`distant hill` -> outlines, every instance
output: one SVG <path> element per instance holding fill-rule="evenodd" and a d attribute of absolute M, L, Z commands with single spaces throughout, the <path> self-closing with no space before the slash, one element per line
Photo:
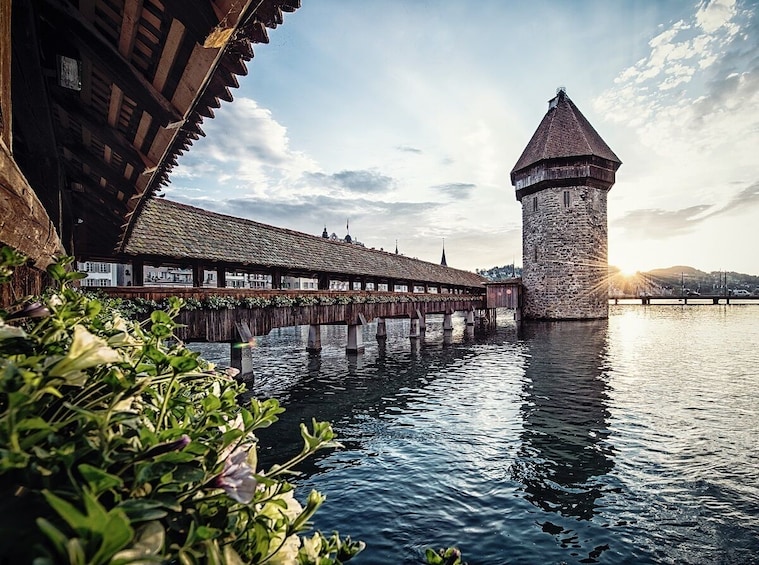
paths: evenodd
<path fill-rule="evenodd" d="M 654 291 L 658 288 L 665 289 L 689 289 L 707 293 L 724 291 L 725 287 L 729 289 L 744 289 L 752 292 L 759 287 L 759 276 L 751 275 L 743 273 L 719 271 L 705 272 L 689 266 L 678 265 L 673 267 L 655 269 L 638 273 Z M 613 280 L 618 276 L 613 275 Z"/>
<path fill-rule="evenodd" d="M 718 293 L 724 291 L 725 286 L 729 289 L 743 289 L 753 292 L 759 288 L 759 276 L 729 271 L 719 271 L 705 272 L 689 266 L 679 265 L 664 268 L 660 268 L 638 273 L 632 277 L 623 276 L 617 267 L 609 265 L 609 281 L 612 292 L 617 291 L 623 294 L 637 294 L 644 291 L 654 293 L 672 290 L 694 290 L 704 293 Z M 521 268 L 510 265 L 477 270 L 478 273 L 492 280 L 499 280 L 511 278 L 512 273 L 517 277 L 521 276 Z"/>

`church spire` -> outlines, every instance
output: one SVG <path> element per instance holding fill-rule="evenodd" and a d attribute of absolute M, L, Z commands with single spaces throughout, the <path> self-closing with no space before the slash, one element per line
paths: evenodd
<path fill-rule="evenodd" d="M 444 241 L 444 237 L 443 240 L 443 247 L 442 252 L 441 265 L 447 267 L 447 263 L 446 259 Z"/>

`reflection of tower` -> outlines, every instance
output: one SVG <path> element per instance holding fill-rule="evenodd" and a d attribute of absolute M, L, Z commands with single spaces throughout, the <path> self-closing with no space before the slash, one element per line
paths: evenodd
<path fill-rule="evenodd" d="M 523 325 L 523 336 L 529 349 L 529 361 L 526 367 L 522 409 L 523 426 L 522 441 L 512 471 L 513 478 L 524 484 L 527 500 L 544 510 L 589 520 L 594 515 L 595 501 L 601 494 L 601 483 L 592 479 L 608 473 L 613 468 L 612 449 L 605 441 L 609 433 L 607 426 L 608 413 L 604 361 L 604 350 L 607 324 L 605 320 L 579 322 L 534 322 Z"/>
<path fill-rule="evenodd" d="M 511 172 L 511 180 L 516 190 L 516 197 L 522 203 L 524 317 L 536 319 L 587 319 L 608 317 L 607 195 L 615 180 L 615 173 L 621 162 L 561 88 L 549 103 L 549 109 Z"/>

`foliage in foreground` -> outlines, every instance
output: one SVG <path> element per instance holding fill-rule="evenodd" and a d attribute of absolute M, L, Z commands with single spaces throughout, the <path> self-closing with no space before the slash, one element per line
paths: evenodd
<path fill-rule="evenodd" d="M 313 420 L 311 428 L 300 426 L 304 446 L 298 457 L 265 471 L 257 468 L 255 430 L 271 425 L 282 411 L 276 400 L 252 400 L 244 407 L 237 400 L 244 387 L 182 346 L 173 336 L 180 300 L 172 300 L 167 311 L 156 310 L 142 323 L 130 321 L 68 286 L 82 274 L 67 272 L 65 260 L 48 269 L 61 288 L 11 314 L 0 310 L 0 562 L 47 564 L 205 563 L 336 564 L 346 562 L 363 549 L 363 543 L 313 532 L 309 520 L 325 498 L 313 490 L 302 506 L 284 475 L 316 450 L 336 446 L 331 425 Z M 23 259 L 4 248 L 0 262 L 0 283 Z"/>
<path fill-rule="evenodd" d="M 304 446 L 296 457 L 265 472 L 257 468 L 255 431 L 274 423 L 282 410 L 276 400 L 250 400 L 247 407 L 237 402 L 245 387 L 197 356 L 174 338 L 174 318 L 183 303 L 175 298 L 142 323 L 123 318 L 117 305 L 93 298 L 70 288 L 69 283 L 86 275 L 67 271 L 68 258 L 47 270 L 60 287 L 35 303 L 30 301 L 10 313 L 0 309 L 0 563 L 71 564 L 177 563 L 330 565 L 347 562 L 364 548 L 364 543 L 312 531 L 309 521 L 325 498 L 313 490 L 302 507 L 284 476 L 296 465 L 320 449 L 337 446 L 330 424 L 313 421 L 311 429 L 300 425 Z M 0 248 L 0 284 L 6 282 L 25 259 L 8 248 Z M 464 565 L 457 549 L 426 550 L 425 562 L 435 565 Z"/>

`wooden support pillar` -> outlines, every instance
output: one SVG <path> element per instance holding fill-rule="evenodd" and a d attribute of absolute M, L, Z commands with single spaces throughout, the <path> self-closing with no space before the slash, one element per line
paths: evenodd
<path fill-rule="evenodd" d="M 410 323 L 410 332 L 409 337 L 412 341 L 417 340 L 421 337 L 420 333 L 419 324 L 419 318 L 411 318 Z"/>
<path fill-rule="evenodd" d="M 348 324 L 348 329 L 346 351 L 348 353 L 361 353 L 364 351 L 363 338 L 363 327 L 366 323 L 366 319 L 363 314 L 359 313 L 356 322 Z"/>
<path fill-rule="evenodd" d="M 134 259 L 132 262 L 132 286 L 144 286 L 144 262 L 139 259 Z"/>
<path fill-rule="evenodd" d="M 451 345 L 453 341 L 453 332 L 452 313 L 445 313 L 443 321 L 443 345 Z"/>
<path fill-rule="evenodd" d="M 468 310 L 470 311 L 467 311 L 465 316 L 466 318 L 466 325 L 469 326 L 474 326 L 475 320 L 475 314 L 473 310 Z"/>
<path fill-rule="evenodd" d="M 216 268 L 217 280 L 217 288 L 226 288 L 226 270 L 224 266 L 220 266 Z"/>
<path fill-rule="evenodd" d="M 204 278 L 204 270 L 202 264 L 198 262 L 192 264 L 192 286 L 195 288 L 199 288 L 203 286 Z"/>
<path fill-rule="evenodd" d="M 271 271 L 272 289 L 280 289 L 282 284 L 282 278 L 281 271 L 277 269 Z"/>
<path fill-rule="evenodd" d="M 426 318 L 424 314 L 418 309 L 416 309 L 416 315 L 418 320 L 420 337 L 424 337 L 426 333 Z"/>
<path fill-rule="evenodd" d="M 384 318 L 377 318 L 377 324 L 376 339 L 379 341 L 387 339 L 386 322 Z"/>
<path fill-rule="evenodd" d="M 308 341 L 306 351 L 314 353 L 320 352 L 322 348 L 321 341 L 321 325 L 315 324 L 311 324 L 309 327 Z"/>
<path fill-rule="evenodd" d="M 252 352 L 250 345 L 253 339 L 251 331 L 246 322 L 235 322 L 235 326 L 240 340 L 239 342 L 232 342 L 230 345 L 230 358 L 231 366 L 241 372 L 237 376 L 238 380 L 249 382 L 254 379 Z"/>
<path fill-rule="evenodd" d="M 329 290 L 330 286 L 330 280 L 329 275 L 325 274 L 319 274 L 318 277 L 318 290 Z"/>

